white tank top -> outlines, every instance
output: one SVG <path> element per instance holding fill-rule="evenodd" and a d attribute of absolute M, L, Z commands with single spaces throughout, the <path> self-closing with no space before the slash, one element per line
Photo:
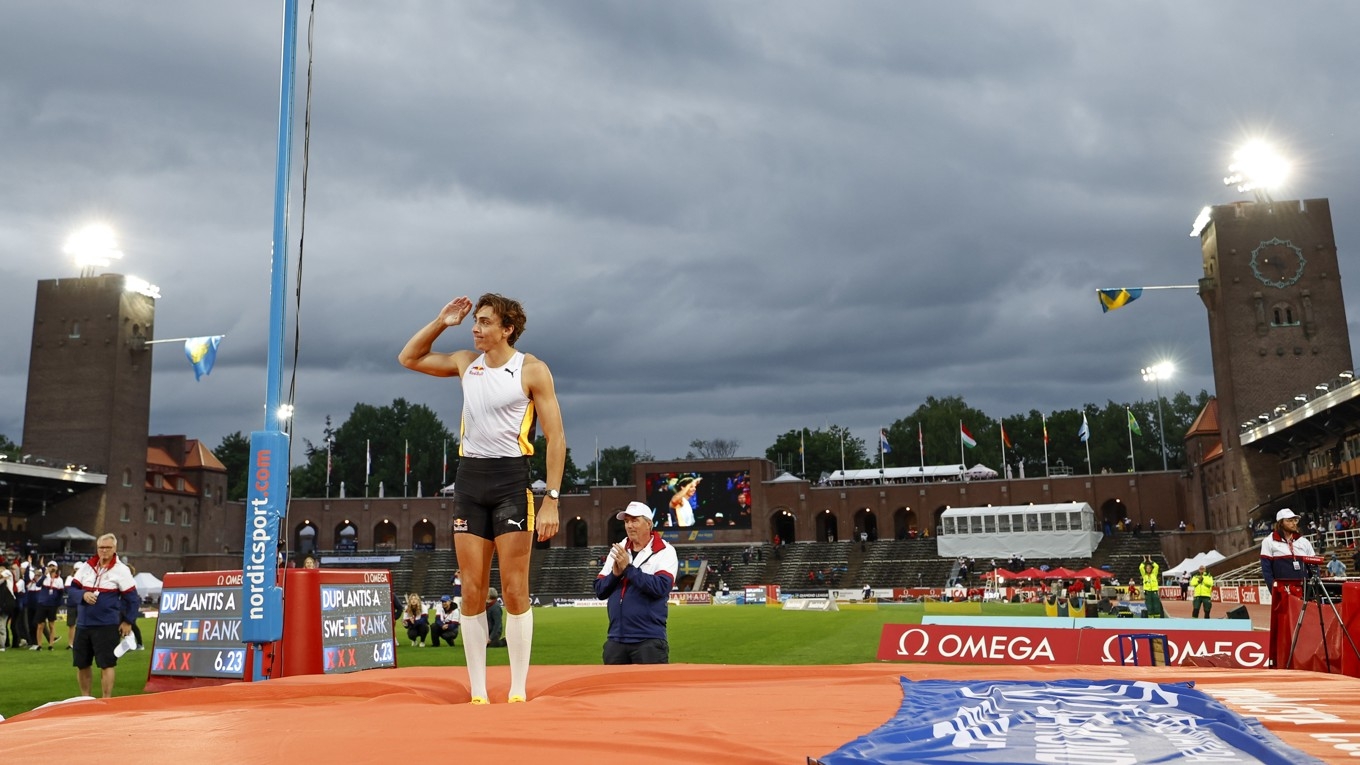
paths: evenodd
<path fill-rule="evenodd" d="M 462 373 L 463 405 L 460 432 L 459 454 L 464 457 L 483 458 L 515 457 L 533 454 L 532 434 L 535 414 L 532 400 L 524 393 L 522 375 L 525 353 L 515 352 L 504 366 L 489 367 L 483 353 Z"/>

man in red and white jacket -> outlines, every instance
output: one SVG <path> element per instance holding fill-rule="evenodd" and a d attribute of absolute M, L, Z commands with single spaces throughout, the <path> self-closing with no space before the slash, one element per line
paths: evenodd
<path fill-rule="evenodd" d="M 140 604 L 131 570 L 117 558 L 117 538 L 112 534 L 105 534 L 97 539 L 97 555 L 77 565 L 71 582 L 72 600 L 78 595 L 79 611 L 73 649 L 73 664 L 77 669 L 81 695 L 91 696 L 92 675 L 91 664 L 97 664 L 101 671 L 101 688 L 103 697 L 107 698 L 113 695 L 117 656 L 115 650 L 122 638 L 130 634 L 139 612 Z"/>
<path fill-rule="evenodd" d="M 669 648 L 666 630 L 668 599 L 678 572 L 678 557 L 675 549 L 653 530 L 653 510 L 644 504 L 635 500 L 615 517 L 624 521 L 627 538 L 622 542 L 612 546 L 594 585 L 596 598 L 607 601 L 609 625 L 603 656 L 603 664 L 648 664 L 669 663 Z"/>

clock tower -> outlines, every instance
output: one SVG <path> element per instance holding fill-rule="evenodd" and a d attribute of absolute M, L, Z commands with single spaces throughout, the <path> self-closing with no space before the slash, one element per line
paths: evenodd
<path fill-rule="evenodd" d="M 1276 497 L 1280 490 L 1279 457 L 1240 446 L 1241 425 L 1271 411 L 1352 367 L 1352 357 L 1329 203 L 1326 199 L 1242 202 L 1212 207 L 1200 234 L 1203 272 L 1198 291 L 1207 310 L 1223 461 L 1221 477 L 1206 489 L 1205 518 L 1227 550 L 1251 545 L 1250 533 L 1243 531 L 1255 507 Z"/>

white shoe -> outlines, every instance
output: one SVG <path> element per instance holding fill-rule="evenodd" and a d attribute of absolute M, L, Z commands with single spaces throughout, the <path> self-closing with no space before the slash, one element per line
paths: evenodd
<path fill-rule="evenodd" d="M 34 645 L 29 648 L 30 651 L 38 651 L 40 650 L 40 646 L 38 645 Z"/>
<path fill-rule="evenodd" d="M 425 643 L 423 640 L 419 642 L 418 647 L 425 647 Z"/>
<path fill-rule="evenodd" d="M 413 640 L 411 641 L 410 642 L 410 647 L 415 647 L 415 641 Z"/>

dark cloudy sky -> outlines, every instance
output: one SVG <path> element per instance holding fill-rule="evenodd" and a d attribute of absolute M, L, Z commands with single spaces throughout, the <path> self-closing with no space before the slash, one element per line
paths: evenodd
<path fill-rule="evenodd" d="M 1330 197 L 1344 276 L 1360 273 L 1352 254 L 1360 244 L 1360 66 L 1353 51 L 1360 5 L 1330 2 L 743 2 L 318 0 L 298 383 L 298 435 L 317 441 L 326 414 L 342 422 L 356 401 L 383 405 L 398 397 L 430 405 L 455 430 L 460 398 L 454 383 L 404 371 L 394 359 L 406 339 L 452 297 L 496 290 L 523 300 L 530 320 L 520 347 L 551 364 L 577 464 L 589 463 L 594 446 L 632 445 L 668 459 L 699 437 L 736 439 L 753 456 L 788 429 L 842 424 L 866 439 L 931 396 L 958 396 L 994 416 L 1153 398 L 1138 368 L 1168 356 L 1181 368 L 1172 389 L 1212 390 L 1204 309 L 1192 290 L 1152 293 L 1118 313 L 1100 314 L 1095 287 L 1194 283 L 1202 271 L 1190 226 L 1200 208 L 1246 197 L 1221 183 L 1233 149 L 1249 138 L 1269 138 L 1297 163 L 1293 182 L 1277 198 Z M 156 349 L 151 430 L 217 441 L 262 427 L 282 3 L 273 0 L 4 3 L 0 25 L 0 434 L 21 436 L 35 281 L 78 273 L 60 250 L 71 231 L 96 220 L 116 228 L 126 259 L 114 269 L 159 284 L 157 337 L 226 334 L 214 373 L 197 384 L 177 346 Z M 289 248 L 297 251 L 301 182 L 295 180 Z M 437 350 L 471 346 L 463 329 L 446 333 Z M 302 170 L 300 107 L 294 170 Z"/>

